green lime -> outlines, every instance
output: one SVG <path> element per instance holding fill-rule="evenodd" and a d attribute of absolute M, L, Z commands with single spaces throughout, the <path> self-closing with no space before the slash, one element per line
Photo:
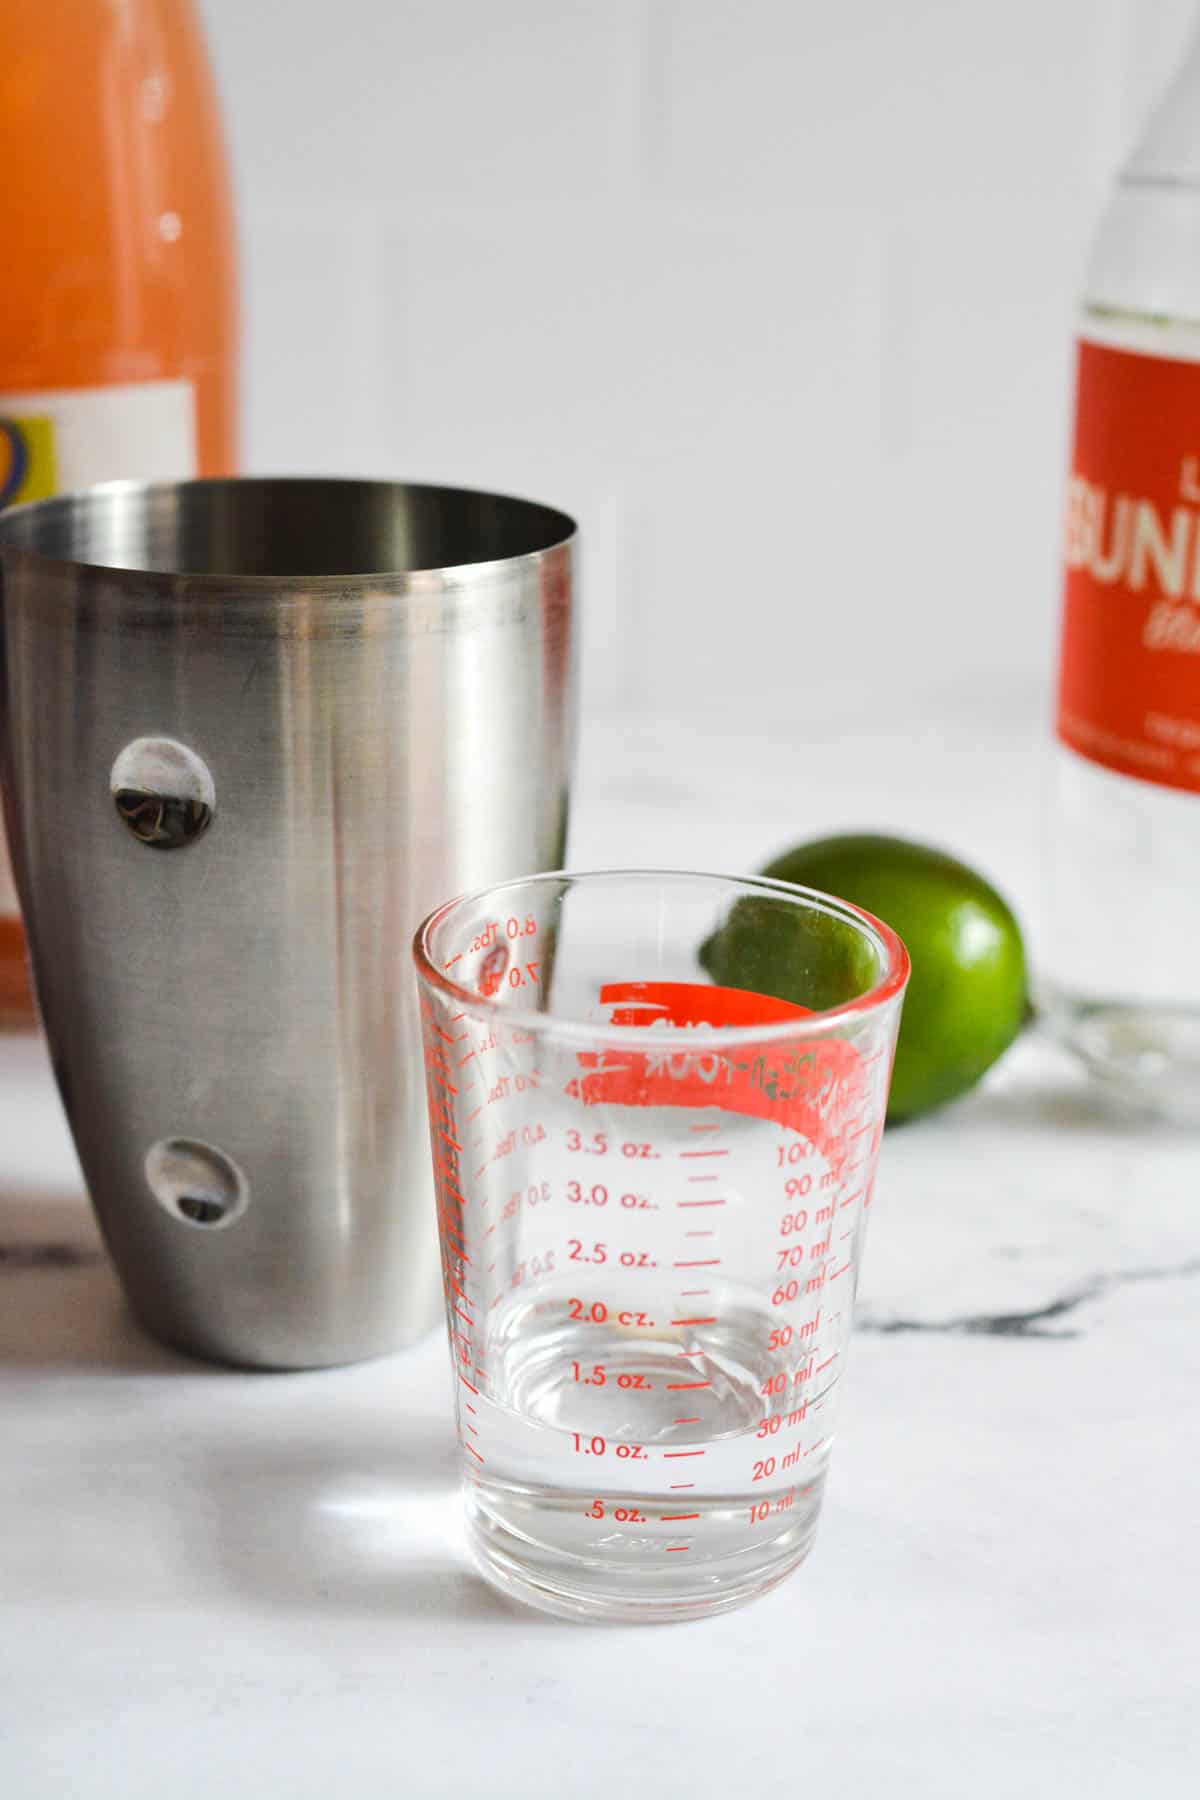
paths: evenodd
<path fill-rule="evenodd" d="M 762 874 L 841 897 L 880 917 L 900 935 L 910 955 L 912 971 L 903 1011 L 888 1110 L 889 1123 L 911 1118 L 959 1097 L 974 1085 L 1017 1036 L 1029 1011 L 1026 958 L 1019 926 L 1007 902 L 980 874 L 944 852 L 884 835 L 856 834 L 828 838 L 798 847 L 768 863 Z M 871 970 L 855 966 L 865 947 L 831 920 L 823 941 L 803 919 L 755 898 L 737 903 L 726 921 L 701 949 L 700 960 L 715 982 L 749 988 L 815 1007 L 832 1005 L 871 986 Z"/>

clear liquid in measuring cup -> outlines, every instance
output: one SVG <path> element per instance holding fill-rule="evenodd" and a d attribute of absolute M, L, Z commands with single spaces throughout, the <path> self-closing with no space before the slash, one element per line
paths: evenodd
<path fill-rule="evenodd" d="M 623 1325 L 571 1317 L 571 1301 L 584 1298 L 585 1312 L 608 1303 L 542 1288 L 537 1298 L 508 1304 L 488 1344 L 489 1393 L 473 1402 L 488 1446 L 487 1464 L 472 1471 L 467 1503 L 479 1548 L 501 1573 L 510 1559 L 523 1587 L 540 1579 L 581 1591 L 623 1607 L 632 1589 L 642 1609 L 674 1611 L 677 1591 L 710 1585 L 730 1605 L 784 1576 L 805 1555 L 816 1528 L 830 1439 L 821 1419 L 831 1415 L 836 1363 L 814 1378 L 815 1356 L 799 1362 L 807 1384 L 790 1371 L 786 1399 L 767 1392 L 779 1375 L 778 1355 L 767 1349 L 780 1318 L 763 1295 L 723 1284 L 705 1298 L 710 1311 L 704 1323 L 676 1326 L 678 1293 L 671 1285 L 634 1288 L 617 1312 L 654 1323 Z"/>

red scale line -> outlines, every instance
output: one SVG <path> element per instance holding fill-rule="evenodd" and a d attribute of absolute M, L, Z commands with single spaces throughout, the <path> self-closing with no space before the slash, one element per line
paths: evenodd
<path fill-rule="evenodd" d="M 465 1443 L 463 1447 L 477 1459 L 481 1464 L 485 1463 L 485 1459 L 470 1443 Z"/>
<path fill-rule="evenodd" d="M 673 1319 L 669 1322 L 673 1326 L 683 1326 L 702 1325 L 716 1322 L 715 1316 L 705 1316 L 703 1317 L 689 1317 Z"/>

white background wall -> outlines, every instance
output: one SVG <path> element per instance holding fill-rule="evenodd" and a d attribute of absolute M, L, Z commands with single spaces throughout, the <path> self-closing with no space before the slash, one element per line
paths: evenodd
<path fill-rule="evenodd" d="M 1044 681 L 1054 640 L 1056 521 L 1065 445 L 1071 312 L 1087 233 L 1108 176 L 1181 46 L 1195 0 L 423 0 L 203 0 L 233 148 L 243 230 L 247 367 L 246 465 L 254 470 L 381 474 L 503 488 L 562 504 L 586 533 L 586 697 L 593 704 L 679 695 L 783 717 L 892 676 L 907 691 Z"/>

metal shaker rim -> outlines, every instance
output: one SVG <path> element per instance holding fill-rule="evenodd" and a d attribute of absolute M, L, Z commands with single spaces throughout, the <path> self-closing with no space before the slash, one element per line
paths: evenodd
<path fill-rule="evenodd" d="M 161 482 L 111 481 L 0 511 L 0 548 L 6 559 L 28 559 L 35 570 L 69 569 L 73 580 L 130 575 L 139 587 L 169 600 L 220 595 L 223 604 L 264 593 L 286 582 L 332 597 L 378 586 L 390 597 L 489 586 L 498 569 L 519 570 L 574 542 L 579 529 L 570 515 L 542 503 L 480 489 L 348 477 L 254 476 Z M 154 549 L 154 532 L 172 554 Z M 266 556 L 272 567 L 254 567 Z"/>

